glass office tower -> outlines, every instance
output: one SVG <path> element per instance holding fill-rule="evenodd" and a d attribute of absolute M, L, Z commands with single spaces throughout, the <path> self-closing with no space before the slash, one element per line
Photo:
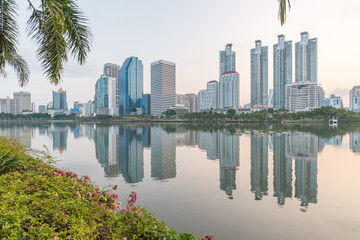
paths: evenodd
<path fill-rule="evenodd" d="M 130 57 L 125 60 L 122 66 L 119 73 L 119 114 L 121 115 L 133 113 L 137 112 L 137 108 L 138 109 L 142 108 L 143 86 L 143 66 L 142 61 L 135 57 Z"/>

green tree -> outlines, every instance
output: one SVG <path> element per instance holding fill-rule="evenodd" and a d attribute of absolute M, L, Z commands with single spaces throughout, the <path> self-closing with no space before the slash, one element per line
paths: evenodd
<path fill-rule="evenodd" d="M 27 29 L 28 35 L 37 43 L 37 57 L 43 68 L 45 75 L 50 82 L 56 85 L 60 83 L 64 65 L 68 60 L 68 52 L 80 64 L 85 64 L 87 55 L 90 50 L 92 35 L 90 29 L 87 25 L 87 19 L 80 10 L 75 0 L 41 0 L 38 8 L 32 3 L 35 1 L 27 0 L 29 8 L 32 12 L 30 17 L 27 22 Z M 20 34 L 16 20 L 17 12 L 18 8 L 15 0 L 0 0 L 0 75 L 6 77 L 6 66 L 9 65 L 13 67 L 16 72 L 20 86 L 24 86 L 29 80 L 29 76 L 30 72 L 26 61 L 19 55 L 17 47 Z"/>

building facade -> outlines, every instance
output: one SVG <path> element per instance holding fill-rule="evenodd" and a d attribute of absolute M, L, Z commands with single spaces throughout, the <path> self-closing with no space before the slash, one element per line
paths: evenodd
<path fill-rule="evenodd" d="M 58 110 L 62 110 L 67 109 L 67 102 L 66 91 L 64 91 L 61 87 L 57 92 L 53 91 L 53 104 L 52 109 Z"/>
<path fill-rule="evenodd" d="M 205 111 L 219 109 L 219 104 L 218 106 L 219 99 L 218 94 L 219 96 L 219 84 L 217 81 L 213 80 L 214 81 L 209 81 L 207 84 L 207 89 L 205 90 L 204 91 L 201 97 L 201 102 L 199 111 Z"/>
<path fill-rule="evenodd" d="M 299 34 L 301 35 L 301 40 L 295 44 L 295 78 L 296 82 L 305 81 L 309 81 L 312 83 L 318 83 L 317 76 L 317 56 L 318 42 L 316 38 L 309 39 L 309 35 L 308 32 L 303 32 Z"/>
<path fill-rule="evenodd" d="M 20 109 L 20 113 L 25 112 L 31 112 L 31 93 L 29 92 L 25 92 L 21 91 L 19 92 L 14 92 L 13 95 L 13 99 L 17 99 L 19 101 Z"/>
<path fill-rule="evenodd" d="M 21 113 L 20 108 L 20 104 L 19 99 L 11 99 L 8 97 L 4 99 L 0 99 L 0 113 L 8 113 L 16 115 Z"/>
<path fill-rule="evenodd" d="M 151 94 L 143 94 L 142 105 L 142 113 L 146 115 L 150 115 L 151 113 Z"/>
<path fill-rule="evenodd" d="M 296 82 L 286 86 L 285 99 L 285 107 L 288 111 L 292 112 L 303 111 L 307 111 L 313 109 L 318 108 L 318 85 L 315 83 L 311 83 L 310 81 L 306 81 L 304 82 Z"/>
<path fill-rule="evenodd" d="M 151 64 L 151 115 L 160 116 L 164 112 L 171 106 L 175 106 L 176 96 L 176 70 L 175 72 L 176 67 L 175 63 L 163 60 L 159 60 Z"/>
<path fill-rule="evenodd" d="M 143 82 L 143 66 L 142 61 L 135 57 L 130 57 L 125 60 L 122 66 L 119 73 L 119 114 L 121 115 L 135 113 L 137 109 L 142 108 Z"/>
<path fill-rule="evenodd" d="M 267 105 L 268 101 L 268 47 L 266 46 L 262 47 L 261 39 L 260 40 L 255 41 L 255 48 L 251 49 L 251 106 L 258 105 Z"/>
<path fill-rule="evenodd" d="M 223 110 L 231 109 L 231 108 L 235 109 L 239 108 L 239 74 L 234 71 L 230 71 L 232 72 L 227 72 L 223 73 L 220 77 L 219 84 L 219 99 L 218 103 L 219 109 L 225 109 Z"/>
<path fill-rule="evenodd" d="M 285 35 L 278 35 L 278 43 L 273 45 L 273 95 L 274 93 L 273 102 L 273 108 L 278 109 L 285 108 L 285 86 L 292 83 L 292 41 L 285 41 Z"/>
<path fill-rule="evenodd" d="M 333 107 L 337 109 L 343 109 L 343 102 L 341 98 L 341 97 L 336 96 L 333 94 L 331 94 L 329 98 L 326 98 L 322 100 L 322 104 L 321 105 L 322 107 L 326 106 Z"/>
<path fill-rule="evenodd" d="M 206 90 L 201 90 L 198 92 L 197 99 L 197 112 L 203 111 L 202 107 L 204 103 L 203 104 L 204 97 Z"/>
<path fill-rule="evenodd" d="M 196 112 L 197 110 L 197 95 L 193 93 L 189 94 L 186 94 L 185 96 L 189 102 L 190 104 L 189 108 L 190 112 Z"/>
<path fill-rule="evenodd" d="M 118 109 L 116 106 L 116 79 L 114 78 L 103 75 L 101 75 L 101 77 L 97 80 L 96 85 L 96 114 L 99 115 L 118 115 Z"/>
<path fill-rule="evenodd" d="M 106 63 L 105 65 L 104 63 L 103 73 L 104 75 L 109 77 L 117 79 L 116 80 L 116 107 L 119 108 L 119 77 L 120 65 L 115 64 L 111 63 Z"/>
<path fill-rule="evenodd" d="M 232 44 L 227 44 L 225 48 L 225 51 L 220 51 L 220 55 L 219 53 L 220 58 L 219 63 L 220 61 L 219 75 L 221 76 L 223 73 L 232 71 L 236 71 L 235 58 L 235 53 L 236 52 L 232 51 Z"/>
<path fill-rule="evenodd" d="M 350 92 L 349 94 L 350 96 L 350 109 L 356 111 L 360 111 L 360 85 L 358 86 L 354 86 Z"/>

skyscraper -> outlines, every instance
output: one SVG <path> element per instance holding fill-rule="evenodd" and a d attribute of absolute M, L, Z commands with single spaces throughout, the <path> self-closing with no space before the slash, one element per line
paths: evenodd
<path fill-rule="evenodd" d="M 278 109 L 285 108 L 285 86 L 292 83 L 292 41 L 285 41 L 285 35 L 278 35 L 278 43 L 273 45 L 273 76 L 274 97 L 273 99 L 274 105 L 274 109 Z"/>
<path fill-rule="evenodd" d="M 231 71 L 229 72 L 225 72 L 220 76 L 219 85 L 219 109 L 238 109 L 239 105 L 239 74 L 235 71 Z"/>
<path fill-rule="evenodd" d="M 62 109 L 67 109 L 66 91 L 64 91 L 61 87 L 58 91 L 58 92 L 53 91 L 53 109 L 61 110 Z"/>
<path fill-rule="evenodd" d="M 263 47 L 260 39 L 255 42 L 255 48 L 251 49 L 251 106 L 258 105 L 267 105 L 268 99 L 268 46 Z"/>
<path fill-rule="evenodd" d="M 175 63 L 163 60 L 159 60 L 151 64 L 151 115 L 160 115 L 170 107 L 175 105 L 176 97 L 176 77 L 175 70 L 176 66 Z"/>
<path fill-rule="evenodd" d="M 19 92 L 15 92 L 13 93 L 13 97 L 14 99 L 18 99 L 20 107 L 20 113 L 25 112 L 30 112 L 31 110 L 31 96 L 30 92 L 25 92 L 21 91 Z"/>
<path fill-rule="evenodd" d="M 235 62 L 235 52 L 232 51 L 232 44 L 227 44 L 225 48 L 225 51 L 220 51 L 220 66 L 219 75 L 221 76 L 223 73 L 232 71 L 236 71 Z"/>
<path fill-rule="evenodd" d="M 296 82 L 303 81 L 309 81 L 312 83 L 317 83 L 317 38 L 309 39 L 309 35 L 307 31 L 300 33 L 301 37 L 301 41 L 295 44 L 295 78 Z"/>
<path fill-rule="evenodd" d="M 232 108 L 237 109 L 239 106 L 239 75 L 236 71 L 236 67 L 235 52 L 232 51 L 232 44 L 227 44 L 224 51 L 220 51 L 220 60 L 219 64 L 220 68 L 220 75 L 218 87 L 218 99 L 217 108 L 222 109 L 228 109 Z"/>
<path fill-rule="evenodd" d="M 143 83 L 143 66 L 142 61 L 135 57 L 130 57 L 125 60 L 122 66 L 119 73 L 119 113 L 120 115 L 133 113 L 137 111 L 135 110 L 142 107 Z"/>
<path fill-rule="evenodd" d="M 96 114 L 101 115 L 118 115 L 118 109 L 116 106 L 116 79 L 114 78 L 103 75 L 102 74 L 98 80 L 97 80 L 95 88 L 96 90 L 96 95 L 95 99 L 96 105 Z"/>
<path fill-rule="evenodd" d="M 105 64 L 104 65 L 103 74 L 106 76 L 117 79 L 116 80 L 116 84 L 115 82 L 116 88 L 116 108 L 119 108 L 119 76 L 120 66 L 116 64 L 111 63 L 107 63 Z"/>

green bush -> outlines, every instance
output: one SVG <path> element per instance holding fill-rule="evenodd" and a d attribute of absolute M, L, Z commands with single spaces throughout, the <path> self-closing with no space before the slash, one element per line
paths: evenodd
<path fill-rule="evenodd" d="M 102 190 L 100 186 L 95 186 L 88 176 L 79 176 L 75 173 L 59 169 L 54 166 L 54 162 L 48 152 L 27 151 L 14 140 L 0 138 L 0 153 L 12 159 L 19 159 L 13 162 L 13 167 L 7 168 L 7 172 L 0 175 L 0 239 L 119 239 L 123 240 L 138 239 L 200 239 L 190 234 L 178 234 L 161 222 L 144 208 L 135 205 L 137 194 L 132 192 L 125 207 L 122 209 L 116 193 L 111 193 L 110 189 Z M 202 239 L 213 239 L 210 235 Z"/>

